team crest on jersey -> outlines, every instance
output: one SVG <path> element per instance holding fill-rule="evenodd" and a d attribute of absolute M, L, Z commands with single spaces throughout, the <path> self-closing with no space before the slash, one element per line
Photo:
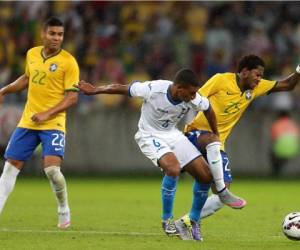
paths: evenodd
<path fill-rule="evenodd" d="M 52 63 L 49 68 L 49 69 L 51 72 L 55 72 L 56 71 L 58 67 L 57 64 L 53 63 Z"/>
<path fill-rule="evenodd" d="M 252 90 L 248 90 L 245 92 L 245 96 L 246 100 L 250 100 L 252 97 Z"/>

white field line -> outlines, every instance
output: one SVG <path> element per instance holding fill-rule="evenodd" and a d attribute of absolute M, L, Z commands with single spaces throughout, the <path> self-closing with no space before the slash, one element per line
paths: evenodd
<path fill-rule="evenodd" d="M 106 231 L 86 230 L 77 231 L 75 230 L 43 230 L 23 229 L 18 229 L 0 228 L 0 233 L 3 232 L 11 233 L 40 234 L 65 234 L 92 235 L 108 235 L 115 236 L 113 235 L 120 236 L 164 236 L 164 234 L 162 233 L 154 233 L 132 232 L 126 232 Z M 275 238 L 280 238 L 283 236 L 279 235 L 271 235 L 268 237 Z"/>
<path fill-rule="evenodd" d="M 105 235 L 112 235 L 131 236 L 160 236 L 164 234 L 160 233 L 153 233 L 133 232 L 124 232 L 106 231 L 86 230 L 79 231 L 73 230 L 43 230 L 23 229 L 16 229 L 2 228 L 1 227 L 0 232 L 18 233 L 22 233 L 35 234 L 33 233 L 42 234 L 76 234 Z"/>

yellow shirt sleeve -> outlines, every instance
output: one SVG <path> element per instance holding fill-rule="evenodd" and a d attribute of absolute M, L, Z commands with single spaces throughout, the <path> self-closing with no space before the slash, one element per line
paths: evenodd
<path fill-rule="evenodd" d="M 215 94 L 215 93 L 219 91 L 219 86 L 221 75 L 219 74 L 217 74 L 212 77 L 200 88 L 198 92 L 203 96 L 208 97 Z"/>
<path fill-rule="evenodd" d="M 78 83 L 79 81 L 79 68 L 77 63 L 75 59 L 75 58 L 72 57 L 68 64 L 67 68 L 66 68 L 64 84 L 65 85 L 64 87 L 65 91 L 78 91 L 78 89 L 74 88 L 73 85 Z"/>
<path fill-rule="evenodd" d="M 265 79 L 261 79 L 261 80 L 258 85 L 255 89 L 254 92 L 255 90 L 255 95 L 256 97 L 261 96 L 268 93 L 275 85 L 276 83 L 276 81 L 267 80 Z"/>

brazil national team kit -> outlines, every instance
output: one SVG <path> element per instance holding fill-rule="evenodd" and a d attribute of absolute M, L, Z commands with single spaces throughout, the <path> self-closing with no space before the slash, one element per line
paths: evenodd
<path fill-rule="evenodd" d="M 44 58 L 42 54 L 43 46 L 31 48 L 27 53 L 25 75 L 29 77 L 28 96 L 26 105 L 21 119 L 8 144 L 5 154 L 5 158 L 26 161 L 32 154 L 37 145 L 42 144 L 43 151 L 43 155 L 53 155 L 64 156 L 65 136 L 65 126 L 66 116 L 65 112 L 61 112 L 53 118 L 38 124 L 32 121 L 31 118 L 34 114 L 46 111 L 58 104 L 64 97 L 66 91 L 74 91 L 73 85 L 79 82 L 79 69 L 76 61 L 74 57 L 64 50 L 60 50 L 54 55 L 48 58 Z"/>
<path fill-rule="evenodd" d="M 231 182 L 232 180 L 228 157 L 225 151 L 225 143 L 227 138 L 235 124 L 237 123 L 243 113 L 254 99 L 269 92 L 275 85 L 276 81 L 261 79 L 258 85 L 252 90 L 247 90 L 242 92 L 239 86 L 237 75 L 234 73 L 221 73 L 215 75 L 206 82 L 198 91 L 201 95 L 208 98 L 210 103 L 214 110 L 216 115 L 218 125 L 219 137 L 222 144 L 221 148 L 221 152 L 223 163 L 224 178 L 225 182 Z M 202 112 L 199 112 L 190 124 L 185 127 L 185 131 L 190 141 L 200 150 L 197 144 L 197 137 L 201 134 L 206 133 L 211 130 L 206 118 Z M 205 158 L 205 152 L 202 153 Z"/>

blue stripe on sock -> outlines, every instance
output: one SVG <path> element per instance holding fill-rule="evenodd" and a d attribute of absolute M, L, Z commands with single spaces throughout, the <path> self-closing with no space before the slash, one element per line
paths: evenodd
<path fill-rule="evenodd" d="M 173 207 L 176 190 L 177 180 L 178 182 L 178 177 L 175 178 L 170 176 L 165 175 L 163 178 L 162 183 L 161 189 L 162 205 L 162 220 L 166 220 L 173 217 Z"/>
<path fill-rule="evenodd" d="M 189 215 L 190 219 L 196 222 L 198 222 L 200 219 L 200 214 L 203 207 L 206 201 L 208 196 L 208 192 L 210 188 L 211 184 L 201 184 L 197 181 L 194 182 L 193 191 L 193 201 L 191 210 Z"/>

